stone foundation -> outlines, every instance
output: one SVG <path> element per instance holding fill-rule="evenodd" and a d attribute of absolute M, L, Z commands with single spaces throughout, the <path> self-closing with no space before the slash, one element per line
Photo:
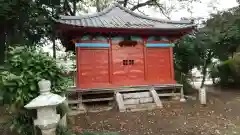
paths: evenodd
<path fill-rule="evenodd" d="M 151 89 L 147 91 L 134 91 L 121 93 L 119 92 L 116 93 L 116 99 L 120 112 L 130 111 L 151 110 L 149 109 L 153 110 L 151 109 L 162 107 L 162 104 L 155 90 L 153 89 Z"/>

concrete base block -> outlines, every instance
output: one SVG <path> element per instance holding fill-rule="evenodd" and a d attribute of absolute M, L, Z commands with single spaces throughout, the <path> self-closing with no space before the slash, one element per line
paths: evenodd
<path fill-rule="evenodd" d="M 155 103 L 148 103 L 144 104 L 132 105 L 127 105 L 126 108 L 127 108 L 127 112 L 133 112 L 140 111 L 144 111 L 149 110 L 147 111 L 152 110 L 153 110 L 157 108 L 158 108 Z"/>
<path fill-rule="evenodd" d="M 180 96 L 175 96 L 171 98 L 174 100 L 180 100 Z"/>
<path fill-rule="evenodd" d="M 156 103 L 156 106 L 162 108 L 163 106 L 161 101 L 157 93 L 154 89 L 153 87 L 150 91 L 151 94 L 155 103 Z"/>
<path fill-rule="evenodd" d="M 122 94 L 124 99 L 128 99 L 137 98 L 141 98 L 150 97 L 151 96 L 149 92 L 140 92 L 136 93 L 126 93 Z"/>
<path fill-rule="evenodd" d="M 186 99 L 184 98 L 182 98 L 181 97 L 180 102 L 186 102 Z"/>
<path fill-rule="evenodd" d="M 124 105 L 123 98 L 122 93 L 121 95 L 118 91 L 115 95 L 116 101 L 120 112 L 125 112 L 126 110 L 126 109 Z"/>
<path fill-rule="evenodd" d="M 139 102 L 140 104 L 145 103 L 152 103 L 153 102 L 153 98 L 151 97 L 147 97 L 145 98 L 140 98 Z"/>
<path fill-rule="evenodd" d="M 140 99 L 127 99 L 123 101 L 125 105 L 138 104 L 140 103 Z"/>

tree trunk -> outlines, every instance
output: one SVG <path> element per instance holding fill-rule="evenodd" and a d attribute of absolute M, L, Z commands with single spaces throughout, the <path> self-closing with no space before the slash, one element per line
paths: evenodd
<path fill-rule="evenodd" d="M 6 51 L 5 53 L 6 49 L 6 35 L 5 31 L 4 26 L 1 26 L 0 29 L 0 65 L 3 65 L 4 63 L 5 58 L 7 57 L 5 55 Z"/>
<path fill-rule="evenodd" d="M 207 64 L 206 60 L 203 67 L 203 71 L 201 72 L 203 72 L 203 76 L 200 88 L 203 88 L 206 77 L 206 72 L 207 74 L 206 70 L 207 72 Z"/>
<path fill-rule="evenodd" d="M 76 15 L 77 7 L 77 1 L 75 0 L 73 2 L 73 15 L 75 16 Z"/>
<path fill-rule="evenodd" d="M 53 49 L 53 58 L 56 59 L 56 48 L 55 35 L 55 24 L 53 24 L 52 27 L 52 39 L 53 47 L 52 45 Z M 52 8 L 52 15 L 54 18 L 54 8 Z"/>
<path fill-rule="evenodd" d="M 56 47 L 55 36 L 54 31 L 52 35 L 52 39 L 53 47 L 52 45 L 53 49 L 53 58 L 56 59 Z"/>
<path fill-rule="evenodd" d="M 124 2 L 123 6 L 126 7 L 128 3 L 128 0 L 124 0 Z"/>
<path fill-rule="evenodd" d="M 101 10 L 100 4 L 100 0 L 96 0 L 96 6 L 97 12 L 100 12 Z"/>
<path fill-rule="evenodd" d="M 205 61 L 202 71 L 203 75 L 203 77 L 200 88 L 203 88 L 206 77 L 207 73 L 207 66 L 210 64 L 212 56 L 211 55 L 213 54 L 209 53 L 206 60 Z"/>

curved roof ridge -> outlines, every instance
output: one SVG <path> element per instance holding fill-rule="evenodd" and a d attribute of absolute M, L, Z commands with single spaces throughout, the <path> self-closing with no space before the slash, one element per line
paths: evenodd
<path fill-rule="evenodd" d="M 69 19 L 76 20 L 81 19 L 97 17 L 101 16 L 106 14 L 116 7 L 118 7 L 127 13 L 128 13 L 136 17 L 143 19 L 152 20 L 150 21 L 155 21 L 163 23 L 178 24 L 192 24 L 191 21 L 187 20 L 173 21 L 174 20 L 161 19 L 145 16 L 141 15 L 130 10 L 124 7 L 117 3 L 113 3 L 112 5 L 100 12 L 91 14 L 92 15 L 88 15 L 72 16 L 60 16 L 62 20 Z"/>
<path fill-rule="evenodd" d="M 95 13 L 87 15 L 73 16 L 61 16 L 61 19 L 74 19 L 72 20 L 77 19 L 75 20 L 80 19 L 89 18 L 96 17 L 104 15 L 109 12 L 113 9 L 119 4 L 115 3 L 110 6 L 104 9 L 100 12 Z"/>

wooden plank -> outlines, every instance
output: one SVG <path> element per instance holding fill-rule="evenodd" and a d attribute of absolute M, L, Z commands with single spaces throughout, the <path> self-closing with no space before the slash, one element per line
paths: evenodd
<path fill-rule="evenodd" d="M 84 103 L 88 102 L 92 102 L 105 101 L 110 101 L 114 100 L 114 97 L 110 97 L 108 98 L 104 98 L 90 99 L 76 100 L 68 100 L 68 104 L 77 104 L 81 102 Z"/>
<path fill-rule="evenodd" d="M 174 65 L 173 58 L 174 60 L 173 55 L 173 48 L 170 48 L 170 61 L 171 75 L 171 79 L 175 80 L 174 79 L 175 77 L 174 74 Z"/>
<path fill-rule="evenodd" d="M 112 41 L 113 40 L 109 39 L 110 46 L 109 53 L 109 83 L 112 83 L 113 81 L 113 64 L 112 51 Z"/>
<path fill-rule="evenodd" d="M 95 88 L 83 89 L 75 87 L 70 87 L 72 88 L 67 89 L 67 92 L 85 93 L 111 93 L 119 91 L 126 91 L 126 89 L 132 89 L 132 88 L 137 90 L 146 89 L 146 90 L 152 87 L 156 88 L 156 90 L 170 88 L 174 89 L 175 88 L 180 88 L 184 86 L 181 84 L 157 84 L 155 85 L 144 85 L 132 86 L 126 87 L 110 88 Z"/>
<path fill-rule="evenodd" d="M 122 93 L 120 92 L 136 92 L 145 91 L 149 91 L 150 87 L 142 87 L 140 88 L 131 88 L 119 89 L 115 91 Z"/>
<path fill-rule="evenodd" d="M 164 85 L 160 86 L 155 86 L 153 87 L 157 89 L 154 90 L 160 90 L 167 89 L 171 89 L 182 88 L 184 86 L 180 85 L 173 85 L 175 86 L 171 85 Z"/>
<path fill-rule="evenodd" d="M 161 94 L 159 94 L 157 95 L 161 97 L 174 96 L 180 96 L 182 94 L 178 93 L 165 93 Z"/>
<path fill-rule="evenodd" d="M 101 90 L 97 91 L 93 91 L 79 92 L 83 95 L 87 95 L 94 94 L 110 94 L 110 93 L 114 94 L 114 90 Z"/>
<path fill-rule="evenodd" d="M 76 82 L 77 80 L 76 86 L 79 87 L 80 87 L 80 78 L 81 80 L 80 76 L 81 72 L 80 74 L 80 67 L 79 63 L 80 65 L 79 59 L 80 61 L 80 54 L 79 56 L 80 50 L 80 48 L 76 48 L 76 60 L 77 74 L 77 78 Z"/>
<path fill-rule="evenodd" d="M 104 98 L 90 99 L 83 99 L 82 101 L 83 103 L 90 102 L 104 101 L 110 101 L 114 100 L 114 97 L 109 97 L 111 98 Z"/>
<path fill-rule="evenodd" d="M 144 61 L 144 79 L 147 80 L 148 80 L 147 78 L 148 74 L 147 76 L 148 73 L 147 66 L 147 55 L 146 44 L 145 46 L 146 42 L 146 38 L 145 37 L 143 41 L 144 49 L 143 47 Z"/>

